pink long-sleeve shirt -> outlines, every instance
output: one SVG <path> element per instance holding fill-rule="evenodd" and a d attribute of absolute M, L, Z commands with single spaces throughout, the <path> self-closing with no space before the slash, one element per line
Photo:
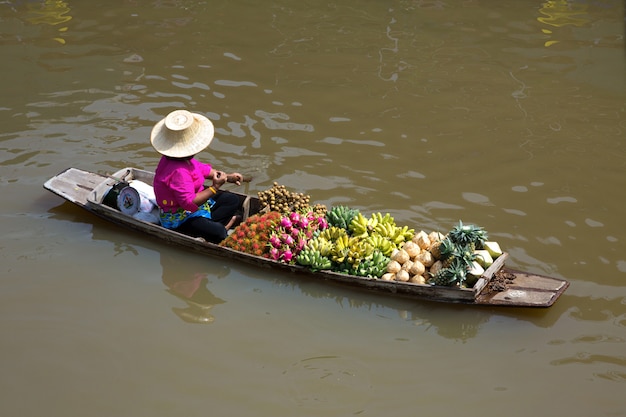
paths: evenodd
<path fill-rule="evenodd" d="M 204 189 L 204 181 L 210 175 L 212 168 L 210 164 L 202 163 L 195 159 L 185 160 L 179 160 L 169 159 L 163 156 L 160 160 L 155 173 L 154 183 L 153 183 L 156 199 L 159 206 L 163 211 L 173 213 L 181 208 L 193 212 L 198 211 L 198 206 L 192 202 L 197 193 Z"/>

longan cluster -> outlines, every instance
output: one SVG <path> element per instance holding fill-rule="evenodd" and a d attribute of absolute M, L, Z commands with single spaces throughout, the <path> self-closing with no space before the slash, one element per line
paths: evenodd
<path fill-rule="evenodd" d="M 276 211 L 282 213 L 294 211 L 308 207 L 310 199 L 310 196 L 300 193 L 295 193 L 287 190 L 285 186 L 274 182 L 272 188 L 259 192 L 258 194 L 261 204 L 268 207 L 270 211 Z"/>
<path fill-rule="evenodd" d="M 269 211 L 276 211 L 282 213 L 286 213 L 296 211 L 307 211 L 310 207 L 310 196 L 302 193 L 297 193 L 289 191 L 285 186 L 274 182 L 272 188 L 257 193 L 262 206 L 267 207 Z M 317 213 L 323 211 L 325 214 L 325 206 L 318 204 L 313 207 L 313 211 Z"/>
<path fill-rule="evenodd" d="M 323 204 L 318 204 L 320 203 L 316 204 L 312 207 L 312 212 L 318 216 L 325 216 L 327 212 L 327 206 Z"/>

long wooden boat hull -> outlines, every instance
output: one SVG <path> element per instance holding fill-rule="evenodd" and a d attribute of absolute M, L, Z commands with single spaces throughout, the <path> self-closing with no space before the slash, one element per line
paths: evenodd
<path fill-rule="evenodd" d="M 46 181 L 44 188 L 102 218 L 124 227 L 135 230 L 163 241 L 207 255 L 241 261 L 260 267 L 284 271 L 290 273 L 298 278 L 324 280 L 348 286 L 357 287 L 389 294 L 423 300 L 482 305 L 520 307 L 550 307 L 569 286 L 568 280 L 508 269 L 505 265 L 507 254 L 500 256 L 471 289 L 446 287 L 389 281 L 348 275 L 329 271 L 314 272 L 303 266 L 283 263 L 241 252 L 173 231 L 123 213 L 119 210 L 103 203 L 108 193 L 123 177 L 125 181 L 136 180 L 152 185 L 153 173 L 135 168 L 126 168 L 108 176 L 73 168 L 69 168 Z M 239 197 L 247 215 L 257 213 L 261 208 L 257 198 L 236 193 Z"/>

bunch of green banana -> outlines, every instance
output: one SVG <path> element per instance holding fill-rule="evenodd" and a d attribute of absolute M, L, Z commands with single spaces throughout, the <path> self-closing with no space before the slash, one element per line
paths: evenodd
<path fill-rule="evenodd" d="M 375 249 L 372 254 L 364 259 L 358 264 L 353 264 L 352 267 L 351 274 L 361 276 L 375 278 L 380 278 L 386 271 L 387 265 L 391 259 L 386 256 L 379 250 Z"/>
<path fill-rule="evenodd" d="M 333 271 L 339 273 L 350 275 L 354 275 L 354 270 L 353 265 L 348 262 L 345 260 L 342 262 L 337 264 L 333 264 Z"/>
<path fill-rule="evenodd" d="M 330 226 L 334 226 L 342 228 L 348 230 L 348 229 L 353 217 L 359 213 L 359 209 L 355 209 L 345 206 L 333 206 L 330 210 L 326 212 L 326 219 Z"/>
<path fill-rule="evenodd" d="M 330 259 L 323 255 L 317 250 L 308 248 L 304 248 L 296 257 L 296 262 L 301 265 L 307 266 L 314 271 L 324 270 L 328 270 L 332 268 L 332 263 Z"/>

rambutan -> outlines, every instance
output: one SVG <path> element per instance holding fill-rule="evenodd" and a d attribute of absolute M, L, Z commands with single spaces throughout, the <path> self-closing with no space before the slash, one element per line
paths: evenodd
<path fill-rule="evenodd" d="M 239 251 L 261 256 L 269 252 L 268 242 L 269 238 L 276 228 L 277 224 L 281 217 L 280 213 L 272 212 L 268 212 L 251 216 L 243 222 L 238 225 L 234 230 L 220 245 L 226 246 Z"/>

